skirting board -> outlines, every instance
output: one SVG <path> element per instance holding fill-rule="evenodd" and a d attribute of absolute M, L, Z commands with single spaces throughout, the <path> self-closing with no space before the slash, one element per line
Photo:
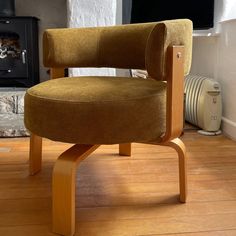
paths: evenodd
<path fill-rule="evenodd" d="M 230 138 L 234 140 L 236 140 L 236 123 L 224 117 L 222 117 L 222 125 L 221 125 L 223 133 Z"/>

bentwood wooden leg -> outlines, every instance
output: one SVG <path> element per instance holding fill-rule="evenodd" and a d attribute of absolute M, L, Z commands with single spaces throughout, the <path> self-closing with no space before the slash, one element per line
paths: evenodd
<path fill-rule="evenodd" d="M 122 143 L 124 144 L 119 144 L 119 155 L 124 156 L 131 156 L 131 143 Z"/>
<path fill-rule="evenodd" d="M 63 235 L 68 236 L 74 235 L 75 231 L 75 200 L 76 178 L 76 169 L 78 164 L 83 160 L 90 154 L 100 146 L 98 145 L 82 145 L 76 144 L 66 151 L 60 155 L 54 167 L 53 174 L 52 189 L 53 211 L 53 232 Z"/>
<path fill-rule="evenodd" d="M 29 161 L 29 169 L 30 175 L 34 175 L 37 173 L 41 170 L 42 160 L 42 137 L 36 135 L 32 133 L 31 132 L 30 139 L 30 144 Z"/>
<path fill-rule="evenodd" d="M 179 160 L 179 178 L 180 196 L 180 202 L 185 203 L 187 198 L 187 170 L 186 165 L 187 167 L 186 149 L 184 143 L 178 138 L 176 138 L 165 145 L 172 147 L 177 151 Z"/>

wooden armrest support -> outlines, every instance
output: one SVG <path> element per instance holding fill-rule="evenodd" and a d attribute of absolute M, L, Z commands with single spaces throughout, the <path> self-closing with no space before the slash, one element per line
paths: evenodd
<path fill-rule="evenodd" d="M 166 121 L 166 132 L 162 139 L 162 142 L 168 142 L 180 136 L 183 128 L 183 110 L 184 101 L 183 103 L 184 91 L 184 46 L 172 46 L 168 48 L 167 65 L 168 72 L 167 77 L 167 107 L 166 114 L 167 112 Z"/>
<path fill-rule="evenodd" d="M 65 77 L 65 68 L 50 68 L 50 79 L 53 79 Z"/>

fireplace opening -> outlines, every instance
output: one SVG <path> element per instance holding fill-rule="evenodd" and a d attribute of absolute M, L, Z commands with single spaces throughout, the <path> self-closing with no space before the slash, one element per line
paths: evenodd
<path fill-rule="evenodd" d="M 0 59 L 11 58 L 15 58 L 19 59 L 20 57 L 20 51 L 19 36 L 17 33 L 13 32 L 0 32 Z"/>
<path fill-rule="evenodd" d="M 19 36 L 17 33 L 9 31 L 5 31 L 7 32 L 0 32 L 0 61 L 1 67 L 0 72 L 0 76 L 3 76 L 9 73 L 11 73 L 13 67 L 14 68 L 16 65 L 16 60 L 21 60 L 22 58 L 22 63 L 25 62 L 25 59 L 23 59 L 20 47 Z"/>

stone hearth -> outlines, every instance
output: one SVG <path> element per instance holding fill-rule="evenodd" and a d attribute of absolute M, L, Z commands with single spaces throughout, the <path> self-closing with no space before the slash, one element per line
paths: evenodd
<path fill-rule="evenodd" d="M 12 137 L 27 136 L 29 135 L 24 125 L 23 119 L 24 115 L 24 100 L 25 88 L 0 88 L 0 137 Z"/>

